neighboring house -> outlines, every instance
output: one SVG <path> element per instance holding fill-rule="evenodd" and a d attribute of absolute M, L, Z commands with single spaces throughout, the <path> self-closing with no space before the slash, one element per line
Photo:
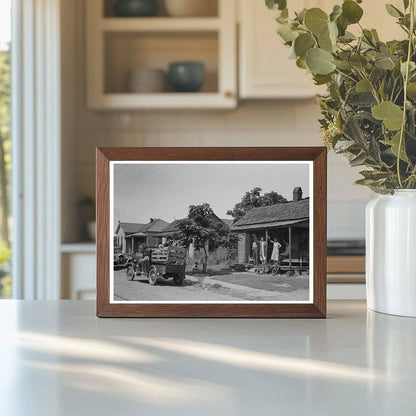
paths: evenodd
<path fill-rule="evenodd" d="M 115 238 L 117 242 L 117 246 L 120 246 L 123 253 L 127 253 L 136 252 L 140 245 L 143 244 L 147 246 L 156 246 L 160 243 L 161 239 L 157 234 L 169 224 L 165 221 L 160 219 L 150 219 L 149 223 L 146 224 L 119 222 L 115 231 Z"/>
<path fill-rule="evenodd" d="M 116 245 L 120 247 L 122 253 L 132 252 L 132 247 L 133 241 L 131 235 L 139 233 L 139 230 L 146 224 L 134 223 L 121 222 L 119 220 L 115 232 L 115 237 Z"/>
<path fill-rule="evenodd" d="M 152 219 L 146 224 L 121 222 L 119 221 L 115 231 L 114 242 L 115 246 L 120 247 L 121 252 L 128 253 L 137 252 L 140 246 L 144 245 L 148 247 L 157 247 L 166 237 L 175 237 L 179 232 L 178 224 L 180 220 L 176 220 L 171 223 L 169 223 L 161 219 Z M 231 220 L 223 220 L 219 218 L 214 214 L 212 217 L 212 221 L 219 222 L 223 222 L 229 225 Z"/>
<path fill-rule="evenodd" d="M 293 264 L 304 264 L 309 261 L 309 198 L 302 199 L 302 190 L 299 186 L 293 190 L 293 202 L 281 203 L 252 209 L 248 213 L 233 224 L 231 230 L 237 232 L 239 237 L 238 248 L 238 263 L 247 263 L 252 255 L 252 245 L 254 240 L 260 241 L 261 237 L 266 240 L 276 238 L 282 244 L 281 253 L 281 257 L 286 259 L 290 266 Z M 272 248 L 272 244 L 268 244 L 268 254 L 267 258 L 270 259 Z"/>

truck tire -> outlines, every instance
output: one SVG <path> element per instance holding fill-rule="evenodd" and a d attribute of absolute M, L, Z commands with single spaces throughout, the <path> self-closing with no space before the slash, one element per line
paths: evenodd
<path fill-rule="evenodd" d="M 148 272 L 148 280 L 150 285 L 156 285 L 157 283 L 157 272 L 155 268 L 153 267 L 151 267 Z"/>
<path fill-rule="evenodd" d="M 126 271 L 127 280 L 132 281 L 133 281 L 135 276 L 134 267 L 130 265 L 130 267 L 129 265 Z"/>
<path fill-rule="evenodd" d="M 181 286 L 183 284 L 185 277 L 184 275 L 175 275 L 173 279 L 175 287 L 176 286 Z"/>

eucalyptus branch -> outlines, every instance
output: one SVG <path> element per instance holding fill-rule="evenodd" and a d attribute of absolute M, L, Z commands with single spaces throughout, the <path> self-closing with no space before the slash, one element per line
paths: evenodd
<path fill-rule="evenodd" d="M 413 47 L 414 27 L 414 12 L 415 14 L 414 6 L 415 0 L 410 0 L 410 26 L 408 42 L 408 48 L 406 64 L 406 69 L 404 79 L 404 87 L 403 85 L 404 96 L 402 124 L 400 132 L 400 136 L 399 143 L 397 159 L 397 172 L 398 180 L 400 187 L 403 187 L 400 169 L 400 163 L 406 125 L 406 112 L 408 100 L 407 95 L 407 86 L 409 79 L 409 71 L 412 54 Z"/>

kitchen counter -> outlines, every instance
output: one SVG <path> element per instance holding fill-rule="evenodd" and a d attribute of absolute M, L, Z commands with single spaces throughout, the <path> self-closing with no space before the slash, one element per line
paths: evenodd
<path fill-rule="evenodd" d="M 414 415 L 416 411 L 416 396 L 414 392 L 416 381 L 416 319 L 378 314 L 367 310 L 363 301 L 329 301 L 327 320 L 203 319 L 95 319 L 95 303 L 90 301 L 0 301 L 0 415 L 8 416 L 89 415 L 182 415 L 338 415 Z"/>

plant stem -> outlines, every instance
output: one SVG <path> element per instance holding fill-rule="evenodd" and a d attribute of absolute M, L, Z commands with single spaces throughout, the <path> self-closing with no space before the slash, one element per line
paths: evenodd
<path fill-rule="evenodd" d="M 402 151 L 406 122 L 407 95 L 407 86 L 409 78 L 409 70 L 413 47 L 414 25 L 414 6 L 415 0 L 410 0 L 410 27 L 409 34 L 408 51 L 406 65 L 406 70 L 404 78 L 404 88 L 403 86 L 404 94 L 404 106 L 403 113 L 398 152 L 397 161 L 397 172 L 398 180 L 400 188 L 403 188 L 400 170 L 400 163 Z"/>

